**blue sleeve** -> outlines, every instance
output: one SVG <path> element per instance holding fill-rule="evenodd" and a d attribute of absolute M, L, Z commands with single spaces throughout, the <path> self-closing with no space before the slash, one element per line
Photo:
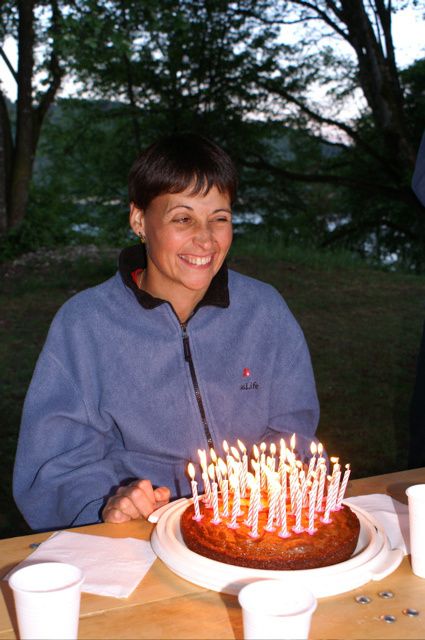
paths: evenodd
<path fill-rule="evenodd" d="M 417 197 L 424 207 L 425 205 L 425 133 L 423 133 L 422 140 L 418 152 L 415 168 L 412 180 L 412 188 Z"/>
<path fill-rule="evenodd" d="M 13 485 L 16 502 L 30 526 L 35 529 L 50 529 L 99 522 L 99 513 L 105 498 L 119 482 L 114 465 L 114 451 L 121 446 L 111 426 L 102 421 L 93 419 L 83 399 L 83 395 L 72 379 L 70 374 L 54 355 L 45 347 L 39 358 L 25 402 L 15 462 Z"/>

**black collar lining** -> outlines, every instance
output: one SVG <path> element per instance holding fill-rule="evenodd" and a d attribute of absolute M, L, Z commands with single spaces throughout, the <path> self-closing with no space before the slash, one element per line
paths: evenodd
<path fill-rule="evenodd" d="M 137 244 L 126 248 L 122 250 L 119 256 L 119 271 L 124 284 L 131 290 L 142 307 L 146 309 L 153 309 L 164 303 L 169 303 L 165 300 L 153 296 L 139 288 L 132 278 L 132 272 L 138 269 L 145 269 L 147 265 L 146 246 L 141 244 Z M 224 262 L 217 274 L 213 278 L 207 291 L 202 299 L 196 306 L 191 317 L 195 314 L 198 309 L 205 306 L 215 306 L 225 308 L 229 306 L 230 302 L 228 286 L 228 271 L 226 262 Z"/>

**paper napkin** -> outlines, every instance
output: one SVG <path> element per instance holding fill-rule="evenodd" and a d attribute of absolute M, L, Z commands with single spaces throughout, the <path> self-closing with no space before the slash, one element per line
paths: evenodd
<path fill-rule="evenodd" d="M 85 580 L 82 586 L 82 591 L 98 595 L 126 598 L 130 595 L 147 572 L 156 558 L 149 542 L 132 538 L 122 538 L 118 539 L 101 536 L 90 535 L 66 531 L 62 531 L 54 534 L 40 545 L 38 549 L 29 556 L 9 573 L 6 579 L 17 569 L 38 562 L 54 561 L 72 564 L 82 569 L 85 575 Z"/>
<path fill-rule="evenodd" d="M 370 494 L 361 496 L 347 498 L 345 501 L 366 511 L 375 517 L 384 530 L 389 540 L 392 549 L 400 548 L 406 554 L 410 554 L 409 525 L 408 506 L 396 500 L 385 494 Z"/>

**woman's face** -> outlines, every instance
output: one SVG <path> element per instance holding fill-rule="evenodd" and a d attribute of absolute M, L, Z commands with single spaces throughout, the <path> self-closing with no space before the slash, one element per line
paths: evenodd
<path fill-rule="evenodd" d="M 171 301 L 177 295 L 191 291 L 204 295 L 212 279 L 219 270 L 229 250 L 232 240 L 232 217 L 229 196 L 214 187 L 206 194 L 193 195 L 190 188 L 180 193 L 169 193 L 155 197 L 144 212 L 132 205 L 130 213 L 130 223 L 136 234 L 142 233 L 145 237 L 148 255 L 148 267 L 144 283 L 147 289 L 152 295 Z"/>

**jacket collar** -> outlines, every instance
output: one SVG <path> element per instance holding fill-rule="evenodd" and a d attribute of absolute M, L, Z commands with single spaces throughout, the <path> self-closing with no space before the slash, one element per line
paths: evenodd
<path fill-rule="evenodd" d="M 146 268 L 147 264 L 146 247 L 140 243 L 123 249 L 119 256 L 119 272 L 124 283 L 134 294 L 139 303 L 146 309 L 152 309 L 168 301 L 159 298 L 155 298 L 145 291 L 139 289 L 132 277 L 132 273 L 136 270 Z M 194 309 L 193 313 L 203 306 L 215 306 L 224 308 L 228 307 L 230 303 L 228 285 L 228 273 L 226 261 L 224 262 L 220 269 L 212 280 L 209 287 L 204 296 Z"/>

